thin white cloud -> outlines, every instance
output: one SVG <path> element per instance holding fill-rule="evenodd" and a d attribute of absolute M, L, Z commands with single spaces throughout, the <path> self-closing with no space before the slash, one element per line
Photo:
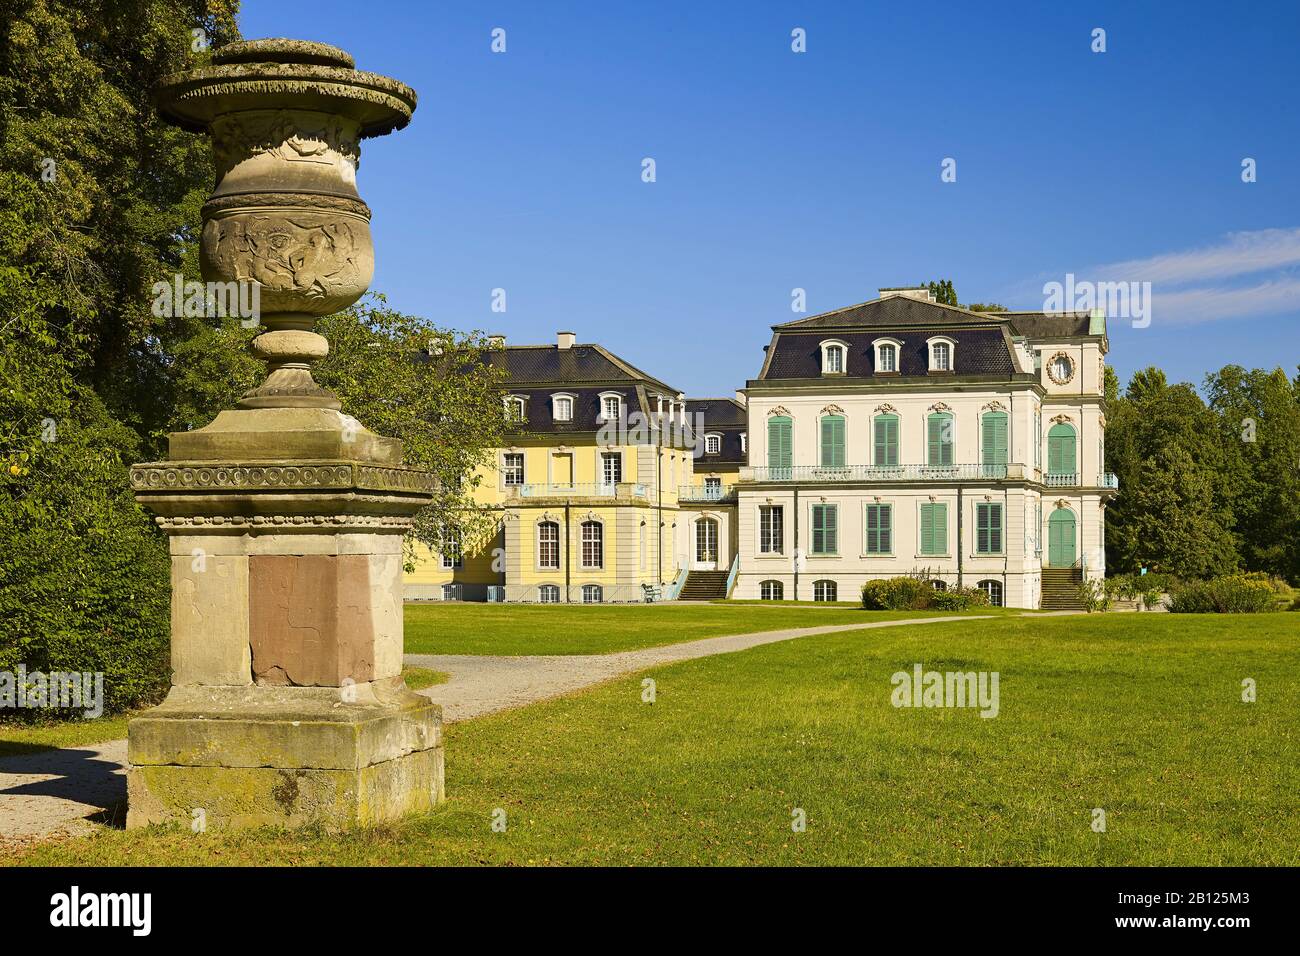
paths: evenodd
<path fill-rule="evenodd" d="M 1147 258 L 1122 261 L 1089 269 L 1086 277 L 1115 281 L 1149 281 L 1155 284 L 1174 285 L 1207 280 L 1241 276 L 1300 265 L 1300 227 L 1228 233 L 1220 243 L 1202 248 L 1164 254 Z"/>
<path fill-rule="evenodd" d="M 1300 313 L 1300 226 L 1228 233 L 1220 241 L 1202 247 L 1072 270 L 1075 289 L 1082 283 L 1150 283 L 1151 317 L 1156 325 L 1187 325 L 1223 320 L 1240 320 Z M 1066 283 L 1066 273 L 1020 284 L 1008 298 L 1016 301 L 1047 294 L 1046 282 Z"/>
<path fill-rule="evenodd" d="M 1244 287 L 1211 287 L 1191 288 L 1165 292 L 1157 284 L 1152 287 L 1152 314 L 1154 325 L 1183 325 L 1230 319 L 1243 319 L 1273 316 L 1300 310 L 1300 278 L 1283 277 L 1268 280 Z"/>

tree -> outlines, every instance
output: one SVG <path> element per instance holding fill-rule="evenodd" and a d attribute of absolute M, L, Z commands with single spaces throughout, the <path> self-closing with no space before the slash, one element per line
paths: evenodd
<path fill-rule="evenodd" d="M 945 280 L 930 281 L 926 287 L 937 303 L 955 306 L 959 306 L 952 280 Z"/>
<path fill-rule="evenodd" d="M 482 542 L 495 532 L 497 515 L 475 505 L 474 492 L 481 478 L 475 469 L 492 463 L 492 449 L 502 444 L 505 424 L 501 395 L 504 374 L 483 361 L 488 342 L 481 333 L 464 334 L 432 327 L 422 319 L 389 309 L 383 295 L 373 294 L 352 308 L 323 319 L 317 329 L 330 340 L 330 354 L 314 368 L 317 381 L 339 394 L 347 411 L 375 432 L 403 439 L 406 463 L 433 472 L 441 487 L 432 504 L 417 516 L 414 538 L 437 550 L 443 529 L 454 529 L 462 542 Z"/>
<path fill-rule="evenodd" d="M 1247 370 L 1232 364 L 1206 377 L 1205 387 L 1211 408 L 1219 418 L 1219 432 L 1225 460 L 1223 479 L 1232 498 L 1235 531 L 1241 539 L 1245 567 L 1300 582 L 1300 391 L 1281 368 Z"/>
<path fill-rule="evenodd" d="M 1216 417 L 1189 384 L 1168 385 L 1160 369 L 1151 368 L 1135 373 L 1124 396 L 1107 403 L 1107 463 L 1119 475 L 1121 494 L 1108 506 L 1106 526 L 1107 565 L 1111 570 L 1129 572 L 1143 566 L 1184 577 L 1205 577 L 1236 570 L 1240 559 L 1233 530 L 1230 497 L 1223 481 L 1224 456 Z"/>
<path fill-rule="evenodd" d="M 1006 306 L 996 303 L 971 303 L 962 307 L 969 311 L 980 312 L 1005 312 L 1009 311 Z"/>

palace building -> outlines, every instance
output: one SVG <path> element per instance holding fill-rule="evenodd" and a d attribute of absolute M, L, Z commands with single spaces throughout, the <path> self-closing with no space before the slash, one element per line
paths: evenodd
<path fill-rule="evenodd" d="M 577 345 L 569 332 L 548 346 L 506 347 L 488 354 L 508 373 L 504 407 L 512 425 L 511 445 L 496 452 L 496 469 L 480 485 L 481 503 L 499 513 L 497 537 L 471 554 L 454 542 L 422 561 L 407 582 L 407 598 L 591 603 L 656 599 L 856 600 L 866 580 L 921 573 L 937 588 L 978 586 L 998 605 L 1032 608 L 1071 605 L 1080 580 L 1104 576 L 1104 511 L 1118 484 L 1104 469 L 1104 366 L 1108 344 L 1104 316 L 1069 313 L 976 312 L 936 303 L 924 288 L 884 289 L 875 300 L 774 326 L 760 371 L 735 398 L 690 399 L 597 345 Z"/>

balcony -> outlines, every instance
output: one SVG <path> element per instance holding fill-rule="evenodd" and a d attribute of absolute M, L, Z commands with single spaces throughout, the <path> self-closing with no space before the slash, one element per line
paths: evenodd
<path fill-rule="evenodd" d="M 518 485 L 507 485 L 505 491 L 508 499 L 517 497 L 530 499 L 543 498 L 580 498 L 584 499 L 599 498 L 625 499 L 630 498 L 647 498 L 649 494 L 648 488 L 645 484 L 623 482 L 619 483 L 572 483 L 566 484 L 544 483 L 534 483 Z"/>
<path fill-rule="evenodd" d="M 1057 488 L 1072 488 L 1083 487 L 1082 476 L 1076 473 L 1070 474 L 1048 474 L 1043 476 L 1043 482 L 1046 487 Z M 1119 484 L 1117 476 L 1112 473 L 1102 473 L 1097 476 L 1096 483 L 1093 487 L 1110 490 L 1118 490 Z"/>
<path fill-rule="evenodd" d="M 683 485 L 678 488 L 678 501 L 683 502 L 713 502 L 734 501 L 736 496 L 734 488 L 725 488 L 721 486 L 695 485 Z"/>
<path fill-rule="evenodd" d="M 1002 480 L 1008 477 L 1021 478 L 1025 472 L 1021 465 L 965 464 L 944 466 L 917 465 L 875 466 L 858 465 L 833 468 L 814 466 L 797 466 L 782 468 L 756 467 L 742 468 L 740 473 L 741 481 L 764 482 L 875 482 L 890 483 L 918 481 L 948 482 L 970 480 Z"/>

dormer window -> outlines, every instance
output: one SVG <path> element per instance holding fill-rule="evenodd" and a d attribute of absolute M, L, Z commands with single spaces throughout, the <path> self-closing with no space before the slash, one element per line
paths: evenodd
<path fill-rule="evenodd" d="M 874 340 L 873 345 L 875 352 L 875 373 L 880 374 L 895 374 L 899 372 L 899 357 L 902 343 L 896 339 L 888 338 Z"/>
<path fill-rule="evenodd" d="M 558 422 L 568 422 L 573 420 L 574 396 L 567 394 L 552 395 L 552 418 Z"/>
<path fill-rule="evenodd" d="M 837 340 L 830 340 L 820 343 L 822 358 L 821 366 L 823 375 L 843 375 L 846 371 L 847 343 Z"/>
<path fill-rule="evenodd" d="M 602 393 L 600 396 L 602 421 L 619 421 L 622 416 L 622 396 L 618 393 Z"/>
<path fill-rule="evenodd" d="M 705 436 L 705 454 L 720 454 L 721 442 L 721 434 L 712 433 Z"/>
<path fill-rule="evenodd" d="M 747 433 L 742 433 L 739 435 L 741 448 L 742 453 L 747 453 Z"/>
<path fill-rule="evenodd" d="M 522 422 L 526 420 L 526 397 L 511 395 L 506 397 L 505 402 L 505 411 L 507 421 L 514 422 Z"/>
<path fill-rule="evenodd" d="M 929 352 L 929 372 L 952 372 L 954 368 L 955 341 L 946 337 L 933 337 L 927 341 Z"/>

